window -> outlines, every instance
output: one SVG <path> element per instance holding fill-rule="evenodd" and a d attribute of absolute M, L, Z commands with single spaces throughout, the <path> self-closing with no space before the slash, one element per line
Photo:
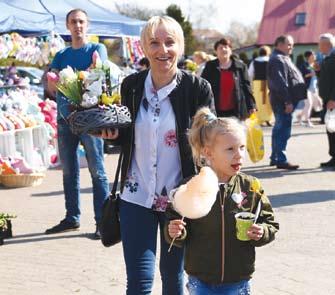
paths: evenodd
<path fill-rule="evenodd" d="M 304 26 L 306 23 L 306 13 L 297 13 L 295 19 L 295 24 L 298 26 Z"/>

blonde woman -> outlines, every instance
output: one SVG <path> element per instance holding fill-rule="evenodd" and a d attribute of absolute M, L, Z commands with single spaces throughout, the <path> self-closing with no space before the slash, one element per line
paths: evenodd
<path fill-rule="evenodd" d="M 269 126 L 271 126 L 271 122 L 273 119 L 273 113 L 270 102 L 269 95 L 269 90 L 267 84 L 267 66 L 269 61 L 269 57 L 271 53 L 270 47 L 266 46 L 262 46 L 259 50 L 259 56 L 252 61 L 248 69 L 250 80 L 254 82 L 252 83 L 253 89 L 253 93 L 256 101 L 257 109 L 258 110 L 256 114 L 258 119 L 261 124 L 265 123 Z"/>
<path fill-rule="evenodd" d="M 207 54 L 203 51 L 195 51 L 193 54 L 193 58 L 194 62 L 198 65 L 198 67 L 195 73 L 196 75 L 196 76 L 200 77 L 207 61 L 209 61 L 209 58 Z"/>
<path fill-rule="evenodd" d="M 160 270 L 162 281 L 162 294 L 171 295 L 183 295 L 183 249 L 174 249 L 168 254 L 168 245 L 162 236 L 163 228 L 166 218 L 164 213 L 167 205 L 169 192 L 179 184 L 182 179 L 195 174 L 195 170 L 190 146 L 187 139 L 187 130 L 191 125 L 192 118 L 200 106 L 208 106 L 214 109 L 213 96 L 208 82 L 178 69 L 177 63 L 184 50 L 184 41 L 183 32 L 179 24 L 173 19 L 167 16 L 154 16 L 147 23 L 143 29 L 141 36 L 141 42 L 145 55 L 149 59 L 151 69 L 130 75 L 123 81 L 121 89 L 122 103 L 127 106 L 132 114 L 133 123 L 130 128 L 123 130 L 104 130 L 103 137 L 118 140 L 121 146 L 123 157 L 121 176 L 121 191 L 120 214 L 122 240 L 127 273 L 127 295 L 151 294 L 154 276 L 156 253 L 157 231 L 160 227 Z"/>

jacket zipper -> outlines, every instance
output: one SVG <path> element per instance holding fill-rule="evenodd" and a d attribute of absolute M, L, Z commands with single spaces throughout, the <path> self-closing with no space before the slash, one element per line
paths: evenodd
<path fill-rule="evenodd" d="M 175 125 L 176 127 L 176 136 L 178 145 L 179 153 L 179 161 L 182 174 L 182 178 L 184 178 L 183 168 L 181 158 L 181 151 L 179 143 L 179 130 L 177 122 L 177 120 Z"/>
<path fill-rule="evenodd" d="M 127 165 L 126 175 L 128 175 L 128 173 L 132 157 L 133 143 L 133 137 L 135 125 L 135 122 L 133 122 L 132 125 L 131 136 L 130 145 L 130 150 L 129 159 Z M 133 90 L 132 102 L 133 114 L 133 118 L 131 119 L 135 120 L 135 102 L 134 104 L 135 98 L 135 89 L 131 89 Z"/>
<path fill-rule="evenodd" d="M 226 186 L 224 186 L 224 192 L 223 196 L 220 188 L 220 200 L 221 210 L 221 214 L 222 238 L 222 263 L 221 282 L 223 282 L 224 278 L 224 273 L 225 255 L 225 233 L 224 228 L 225 224 L 224 219 L 224 205 L 226 190 Z"/>

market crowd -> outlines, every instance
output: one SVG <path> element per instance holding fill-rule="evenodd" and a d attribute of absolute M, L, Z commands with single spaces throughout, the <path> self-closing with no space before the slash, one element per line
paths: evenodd
<path fill-rule="evenodd" d="M 146 57 L 138 61 L 131 74 L 124 79 L 121 86 L 121 102 L 128 108 L 133 120 L 129 127 L 118 129 L 105 129 L 97 136 L 85 134 L 77 135 L 72 132 L 66 119 L 69 114 L 68 100 L 60 91 L 56 91 L 56 84 L 49 80 L 48 89 L 56 93 L 58 108 L 58 136 L 59 154 L 62 165 L 66 214 L 59 223 L 47 229 L 46 235 L 80 229 L 80 181 L 77 149 L 80 142 L 84 147 L 92 180 L 95 227 L 93 238 L 99 239 L 103 205 L 109 194 L 109 186 L 105 171 L 103 155 L 104 139 L 121 148 L 119 211 L 122 243 L 127 275 L 127 295 L 151 294 L 155 269 L 156 254 L 160 257 L 159 268 L 162 280 L 162 294 L 178 295 L 184 293 L 184 269 L 188 275 L 187 288 L 190 294 L 250 294 L 250 283 L 255 263 L 255 248 L 272 242 L 279 227 L 270 203 L 262 186 L 256 178 L 241 172 L 246 150 L 246 140 L 244 122 L 251 116 L 256 117 L 262 126 L 272 127 L 272 149 L 269 164 L 279 169 L 296 170 L 300 166 L 288 160 L 286 149 L 291 133 L 293 120 L 308 127 L 312 127 L 311 115 L 313 111 L 321 113 L 335 108 L 335 67 L 334 38 L 330 33 L 320 35 L 319 52 L 306 51 L 297 65 L 291 59 L 294 46 L 293 36 L 285 35 L 275 37 L 273 50 L 263 45 L 250 62 L 242 59 L 234 53 L 231 40 L 223 37 L 214 44 L 214 56 L 198 50 L 189 58 L 184 58 L 184 37 L 180 25 L 169 16 L 154 16 L 145 24 L 141 36 L 141 43 Z M 106 47 L 102 44 L 89 42 L 86 35 L 89 24 L 87 13 L 79 8 L 69 12 L 66 17 L 66 25 L 71 34 L 72 40 L 70 45 L 57 53 L 50 66 L 51 71 L 58 73 L 69 66 L 77 70 L 85 70 L 91 66 L 93 53 L 98 52 L 102 61 L 108 59 Z M 196 199 L 197 194 L 204 194 L 204 198 L 214 197 L 208 211 L 201 218 L 195 219 L 185 210 L 191 205 L 182 201 L 185 196 Z M 330 160 L 320 166 L 335 167 L 335 134 L 328 132 Z M 245 230 L 243 238 L 236 234 L 237 220 L 236 214 L 241 213 L 244 219 L 254 218 Z M 196 185 L 203 182 L 209 185 L 204 192 Z M 160 253 L 156 253 L 158 229 L 160 244 Z M 174 244 L 171 251 L 167 251 L 172 240 Z"/>

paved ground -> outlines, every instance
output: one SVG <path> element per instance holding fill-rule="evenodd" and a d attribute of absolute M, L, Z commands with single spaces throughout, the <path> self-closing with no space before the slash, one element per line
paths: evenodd
<path fill-rule="evenodd" d="M 301 169 L 295 172 L 286 172 L 267 167 L 270 138 L 270 129 L 266 129 L 265 134 L 267 157 L 255 166 L 249 162 L 245 165 L 245 171 L 260 178 L 274 206 L 281 228 L 274 243 L 257 251 L 257 268 L 253 282 L 254 295 L 314 295 L 335 295 L 334 273 L 335 257 L 335 228 L 334 224 L 335 208 L 335 191 L 334 170 L 323 171 L 318 168 L 319 162 L 328 159 L 326 138 L 323 125 L 312 129 L 301 127 L 295 127 L 293 136 L 289 144 L 289 154 L 291 161 L 301 164 Z M 51 170 L 47 172 L 47 177 L 41 186 L 33 188 L 11 189 L 0 189 L 0 210 L 16 213 L 19 217 L 13 222 L 15 238 L 6 241 L 0 249 L 0 294 L 13 295 L 29 294 L 44 295 L 55 294 L 59 295 L 76 294 L 108 294 L 117 295 L 125 294 L 125 268 L 123 262 L 121 244 L 111 248 L 104 248 L 99 241 L 91 240 L 89 235 L 94 229 L 90 179 L 87 169 L 82 169 L 82 212 L 81 231 L 50 236 L 43 235 L 44 230 L 59 221 L 64 216 L 64 203 L 60 170 Z M 112 180 L 117 155 L 109 155 L 106 159 L 108 175 Z M 161 294 L 159 276 L 157 272 L 153 294 Z"/>

